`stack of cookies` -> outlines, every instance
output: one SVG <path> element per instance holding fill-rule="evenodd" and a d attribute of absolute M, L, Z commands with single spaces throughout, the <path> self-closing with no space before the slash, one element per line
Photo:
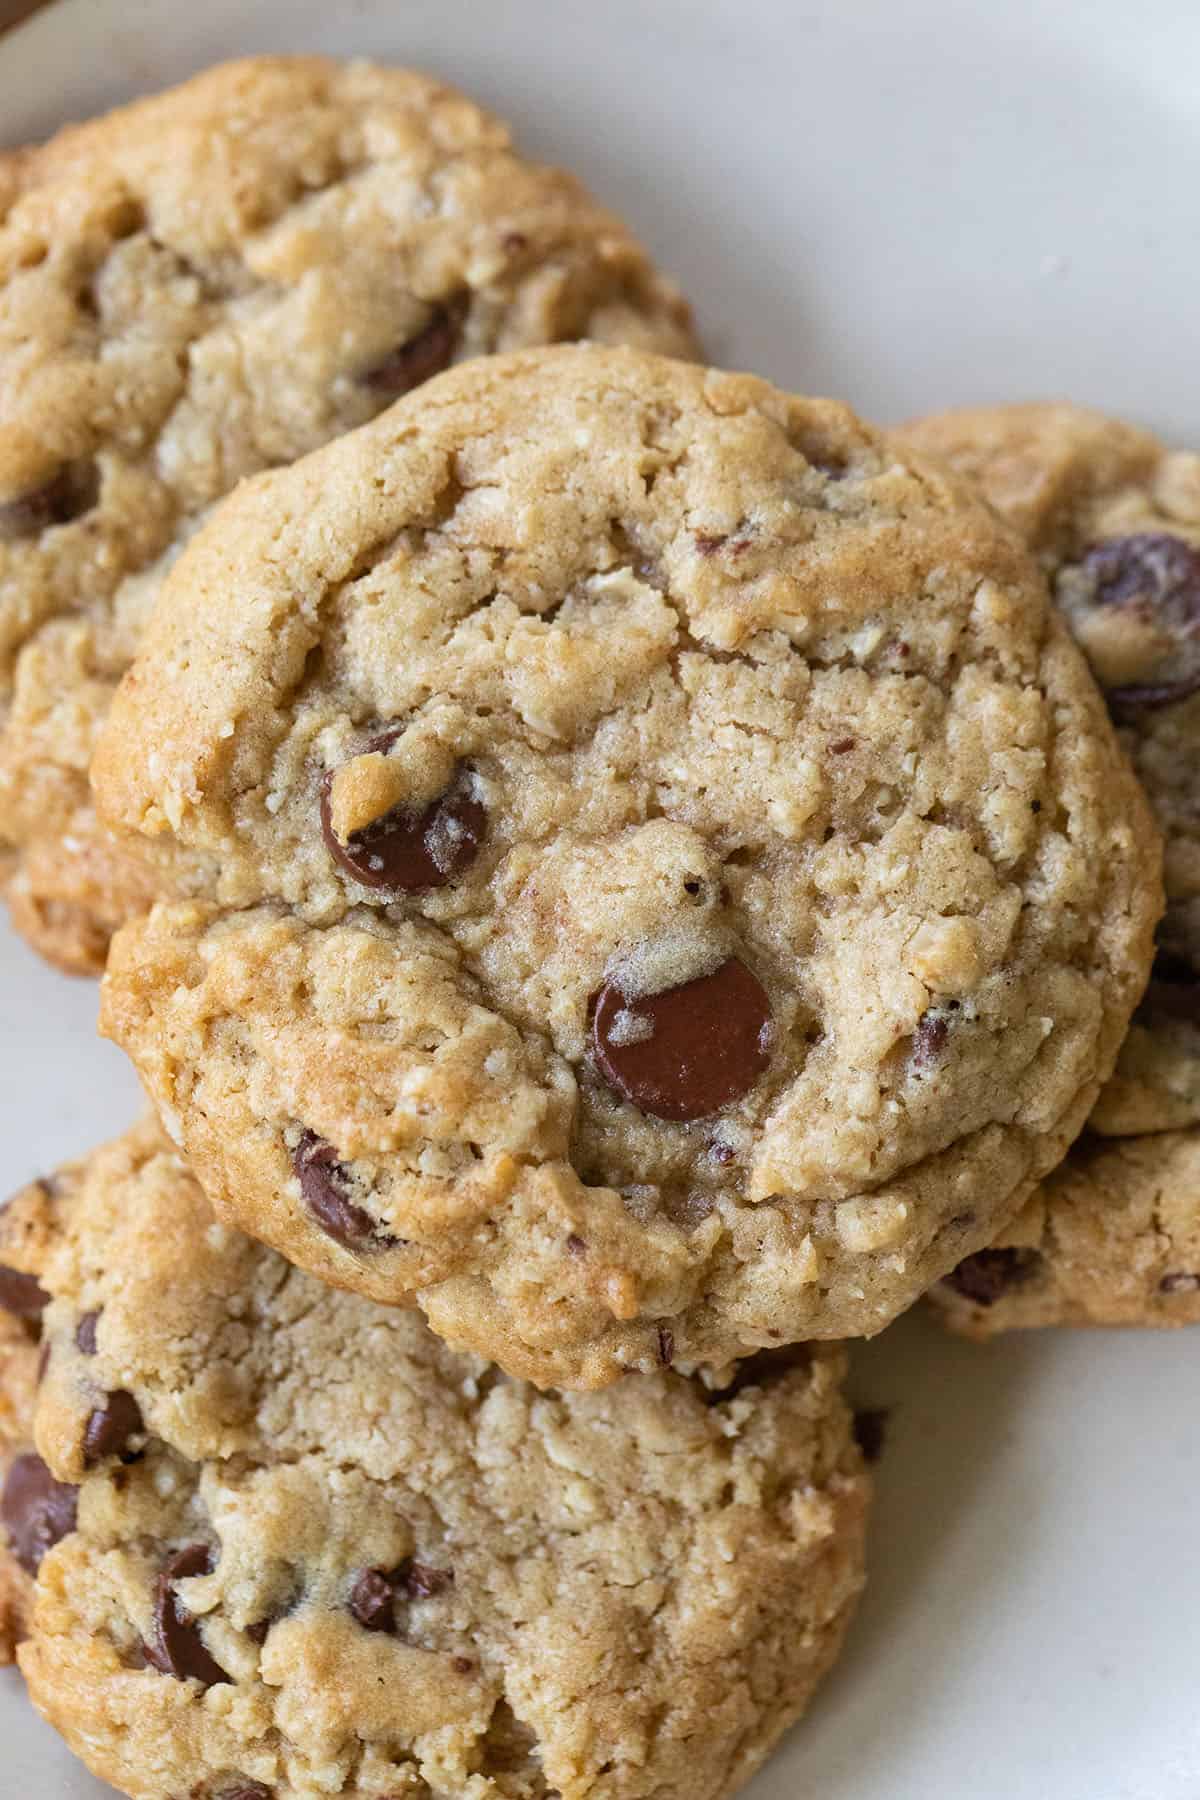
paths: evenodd
<path fill-rule="evenodd" d="M 503 126 L 433 80 L 369 66 L 279 59 L 233 65 L 0 163 L 0 813 L 13 923 L 60 967 L 103 972 L 100 1025 L 134 1060 L 155 1116 L 15 1197 L 0 1216 L 1 1617 L 36 1705 L 95 1772 L 138 1800 L 721 1800 L 752 1775 L 835 1659 L 861 1585 L 869 1478 L 841 1388 L 845 1339 L 875 1334 L 929 1291 L 955 1327 L 1200 1316 L 1200 1238 L 1192 1187 L 1200 853 L 1178 753 L 1200 705 L 1200 464 L 1067 408 L 935 419 L 889 438 L 841 407 L 702 366 L 683 302 L 622 226 L 566 175 L 522 161 Z M 1146 1000 L 1162 884 L 1158 831 L 1129 754 L 1167 831 L 1169 907 Z"/>

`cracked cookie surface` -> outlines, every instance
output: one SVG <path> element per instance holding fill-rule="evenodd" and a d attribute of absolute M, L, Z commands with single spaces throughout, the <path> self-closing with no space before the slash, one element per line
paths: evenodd
<path fill-rule="evenodd" d="M 443 375 L 384 417 L 293 468 L 244 486 L 173 570 L 93 765 L 98 798 L 116 822 L 210 859 L 221 878 L 205 900 L 162 906 L 116 939 L 102 996 L 105 1030 L 125 1046 L 218 1210 L 326 1279 L 392 1303 L 417 1299 L 437 1331 L 535 1381 L 590 1386 L 661 1358 L 719 1362 L 773 1343 L 875 1331 L 1003 1223 L 1079 1129 L 1143 986 L 1158 899 L 1154 834 L 1085 668 L 1019 546 L 956 482 L 907 460 L 844 408 L 634 352 L 581 347 L 530 353 Z"/>
<path fill-rule="evenodd" d="M 1089 1121 L 1091 1131 L 1121 1142 L 1083 1142 L 992 1250 L 972 1258 L 931 1296 L 949 1323 L 980 1337 L 1025 1324 L 1090 1323 L 1169 1325 L 1199 1319 L 1200 1218 L 1200 812 L 1195 777 L 1200 711 L 1200 455 L 1171 450 L 1140 429 L 1069 405 L 1029 405 L 936 415 L 905 429 L 906 439 L 952 463 L 1016 527 L 1043 565 L 1068 623 L 1085 650 L 1165 837 L 1166 914 L 1158 930 L 1154 971 L 1117 1062 Z"/>
<path fill-rule="evenodd" d="M 98 1774 L 140 1800 L 340 1795 L 411 1800 L 718 1800 L 741 1785 L 800 1711 L 837 1650 L 860 1586 L 868 1483 L 839 1387 L 845 1356 L 832 1346 L 743 1366 L 717 1390 L 666 1370 L 600 1395 L 547 1395 L 446 1349 L 415 1315 L 331 1290 L 214 1218 L 198 1187 L 155 1129 L 144 1125 L 14 1204 L 0 1246 L 47 1286 L 48 1365 L 38 1400 L 37 1443 L 55 1478 L 75 1491 L 75 1520 L 41 1560 L 31 1638 L 19 1654 L 34 1702 Z"/>
<path fill-rule="evenodd" d="M 147 847 L 118 842 L 99 825 L 88 799 L 86 768 L 114 686 L 136 649 L 149 590 L 198 515 L 248 474 L 288 461 L 362 421 L 447 364 L 481 353 L 582 336 L 691 353 L 686 307 L 621 224 L 565 173 L 518 157 L 505 126 L 441 83 L 404 70 L 310 58 L 260 58 L 218 67 L 180 87 L 66 132 L 12 160 L 0 211 L 0 834 L 22 850 L 7 891 L 16 925 L 49 958 L 70 969 L 98 970 L 114 925 L 144 909 L 165 879 Z"/>

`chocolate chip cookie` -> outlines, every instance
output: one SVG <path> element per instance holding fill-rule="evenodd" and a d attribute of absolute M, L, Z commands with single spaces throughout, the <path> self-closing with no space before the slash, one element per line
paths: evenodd
<path fill-rule="evenodd" d="M 944 458 L 982 487 L 989 500 L 1019 531 L 1045 567 L 1065 617 L 1087 655 L 1166 836 L 1167 911 L 1159 930 L 1153 975 L 1110 1080 L 1089 1120 L 1091 1131 L 1120 1141 L 1081 1143 L 993 1248 L 970 1258 L 932 1294 L 949 1323 L 981 1337 L 1013 1326 L 1064 1323 L 1170 1325 L 1200 1319 L 1200 876 L 1200 811 L 1194 773 L 1200 737 L 1200 455 L 1169 450 L 1142 430 L 1066 404 L 1029 406 L 938 415 L 905 429 L 909 441 Z"/>
<path fill-rule="evenodd" d="M 15 1252 L 53 1295 L 45 1316 L 49 1360 L 37 1407 L 37 1444 L 74 1510 L 40 1564 L 31 1637 L 19 1655 L 34 1702 L 99 1776 L 142 1800 L 181 1796 L 471 1796 L 471 1800 L 718 1799 L 742 1785 L 802 1707 L 836 1653 L 860 1586 L 868 1482 L 839 1390 L 844 1356 L 833 1346 L 759 1360 L 712 1388 L 665 1369 L 602 1395 L 546 1395 L 445 1348 L 416 1316 L 329 1289 L 215 1218 L 172 1150 L 144 1126 L 67 1172 L 54 1201 L 33 1191 L 17 1204 L 24 1240 Z M 10 1532 L 23 1533 L 24 1490 L 5 1499 Z"/>
<path fill-rule="evenodd" d="M 1013 1328 L 1055 1325 L 1175 1326 L 1200 1322 L 1200 1131 L 1187 1130 L 1109 1140 L 1090 1135 L 1078 1143 L 991 1247 L 967 1259 L 930 1293 L 943 1320 L 965 1335 L 983 1339 Z"/>
<path fill-rule="evenodd" d="M 221 875 L 209 898 L 160 907 L 116 939 L 102 996 L 104 1029 L 126 1048 L 218 1211 L 325 1279 L 390 1303 L 417 1299 L 438 1332 L 536 1382 L 586 1387 L 676 1358 L 719 1363 L 770 1344 L 877 1330 L 1006 1221 L 1082 1124 L 1144 982 L 1157 903 L 1156 838 L 1091 681 L 1021 547 L 957 482 L 906 458 L 842 407 L 632 351 L 577 347 L 526 353 L 450 372 L 313 458 L 244 486 L 184 553 L 165 584 L 144 651 L 123 685 L 93 767 L 98 796 L 114 822 L 210 859 Z"/>
<path fill-rule="evenodd" d="M 32 1450 L 34 1396 L 40 1359 L 41 1314 L 49 1298 L 30 1269 L 19 1269 L 0 1261 L 0 1665 L 12 1662 L 16 1645 L 25 1636 L 34 1576 L 53 1514 L 53 1482 Z M 14 1214 L 13 1236 L 24 1236 Z M 10 1535 L 10 1500 L 14 1527 Z M 30 1246 L 26 1243 L 24 1260 L 28 1260 Z"/>
<path fill-rule="evenodd" d="M 368 418 L 439 369 L 477 353 L 584 336 L 690 354 L 687 310 L 626 230 L 568 175 L 517 156 L 506 127 L 450 88 L 409 71 L 307 58 L 257 58 L 216 68 L 179 88 L 67 132 L 7 163 L 0 205 L 0 835 L 21 849 L 7 894 L 17 927 L 52 960 L 69 969 L 101 968 L 112 927 L 149 904 L 162 874 L 147 847 L 117 843 L 97 822 L 87 794 L 86 767 L 114 685 L 135 650 L 154 571 L 203 511 L 245 475 L 289 460 Z"/>
<path fill-rule="evenodd" d="M 1153 975 L 1120 1055 L 1114 1077 L 1102 1093 L 1089 1125 L 1099 1134 L 1124 1136 L 1200 1123 L 1200 805 L 1194 776 L 1200 740 L 1200 455 L 1169 450 L 1153 437 L 1122 422 L 1068 405 L 1029 405 L 936 415 L 905 429 L 907 441 L 944 459 L 980 486 L 992 505 L 1016 527 L 1046 570 L 1062 613 L 1086 654 L 1165 836 L 1166 914 L 1159 929 Z"/>

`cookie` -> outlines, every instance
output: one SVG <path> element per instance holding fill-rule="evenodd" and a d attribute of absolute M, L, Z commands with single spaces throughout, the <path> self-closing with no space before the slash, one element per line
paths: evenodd
<path fill-rule="evenodd" d="M 5 1495 L 32 1494 L 42 1480 L 42 1468 L 32 1449 L 34 1397 L 40 1359 L 41 1315 L 48 1297 L 33 1273 L 5 1264 L 0 1257 L 0 1665 L 12 1662 L 16 1644 L 25 1636 L 40 1546 L 29 1533 L 18 1534 L 19 1542 L 8 1539 Z M 30 1517 L 39 1516 L 36 1502 L 31 1498 Z M 22 1195 L 18 1212 L 23 1212 L 29 1201 Z"/>
<path fill-rule="evenodd" d="M 210 859 L 221 875 L 209 897 L 161 906 L 116 938 L 102 995 L 104 1029 L 127 1049 L 218 1212 L 327 1280 L 391 1304 L 417 1300 L 439 1333 L 535 1382 L 588 1387 L 671 1358 L 719 1363 L 771 1344 L 875 1331 L 1005 1223 L 1082 1124 L 1144 981 L 1157 902 L 1156 839 L 1081 658 L 1050 614 L 1044 584 L 1009 534 L 953 480 L 906 459 L 842 407 L 628 350 L 568 346 L 453 370 L 310 460 L 242 486 L 167 576 L 143 652 L 119 692 L 92 773 L 113 824 Z"/>
<path fill-rule="evenodd" d="M 48 958 L 69 969 L 99 969 L 112 928 L 159 891 L 160 872 L 147 852 L 116 844 L 97 822 L 87 794 L 87 762 L 114 685 L 135 651 L 146 595 L 128 589 L 179 543 L 199 514 L 249 473 L 285 462 L 370 417 L 441 367 L 480 353 L 584 336 L 691 354 L 687 309 L 625 229 L 568 175 L 518 157 L 505 126 L 445 85 L 409 71 L 299 57 L 252 59 L 215 68 L 178 88 L 68 131 L 7 163 L 0 204 L 0 834 L 21 851 L 7 890 L 15 924 Z"/>
<path fill-rule="evenodd" d="M 1038 1190 L 994 1246 L 967 1259 L 930 1293 L 943 1321 L 963 1334 L 982 1339 L 1013 1328 L 1056 1325 L 1175 1326 L 1200 1322 L 1200 1132 L 1189 1130 L 1117 1139 L 1085 1138 Z"/>
<path fill-rule="evenodd" d="M 1061 610 L 1087 656 L 1165 836 L 1166 914 L 1160 927 L 1153 978 L 1089 1125 L 1098 1134 L 1124 1136 L 1200 1124 L 1200 818 L 1194 774 L 1200 738 L 1200 455 L 1169 450 L 1155 438 L 1122 422 L 1069 405 L 1029 405 L 936 415 L 905 428 L 905 437 L 919 449 L 940 456 L 981 487 L 991 504 L 1014 525 L 1047 571 Z"/>
<path fill-rule="evenodd" d="M 1063 612 L 1105 690 L 1115 722 L 1165 833 L 1167 902 L 1151 982 L 1089 1124 L 1092 1136 L 1080 1143 L 992 1248 L 969 1258 L 930 1294 L 945 1322 L 972 1336 L 990 1336 L 1011 1327 L 1054 1324 L 1173 1325 L 1200 1320 L 1200 930 L 1200 819 L 1191 790 L 1200 732 L 1200 658 L 1191 640 L 1200 623 L 1200 456 L 1171 450 L 1131 425 L 1068 405 L 1032 405 L 937 415 L 906 428 L 905 437 L 970 477 L 1020 533 L 1045 567 Z"/>
<path fill-rule="evenodd" d="M 861 1583 L 868 1482 L 839 1390 L 844 1354 L 834 1346 L 766 1359 L 731 1373 L 717 1390 L 664 1370 L 601 1395 L 544 1395 L 442 1345 L 415 1315 L 331 1290 L 214 1218 L 199 1189 L 164 1142 L 143 1126 L 66 1173 L 70 1194 L 42 1224 L 31 1196 L 25 1226 L 45 1240 L 37 1272 L 54 1296 L 45 1316 L 50 1357 L 37 1408 L 37 1441 L 57 1479 L 75 1490 L 75 1525 L 41 1561 L 31 1639 L 19 1653 L 33 1701 L 98 1775 L 141 1800 L 181 1796 L 463 1796 L 463 1800 L 716 1799 L 741 1786 L 797 1714 L 836 1653 Z"/>

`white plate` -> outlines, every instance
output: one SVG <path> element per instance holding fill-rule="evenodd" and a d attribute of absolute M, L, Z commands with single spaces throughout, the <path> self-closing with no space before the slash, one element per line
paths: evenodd
<path fill-rule="evenodd" d="M 64 0 L 0 43 L 0 138 L 15 143 L 234 53 L 266 49 L 369 53 L 436 69 L 515 120 L 527 147 L 572 165 L 633 221 L 693 294 L 714 359 L 756 368 L 786 385 L 840 394 L 885 420 L 950 403 L 1062 394 L 1119 410 L 1195 444 L 1200 339 L 1200 11 L 1193 0 L 1013 0 L 989 9 L 961 0 L 404 0 Z M 860 1353 L 859 1392 L 896 1408 L 879 1484 L 871 1586 L 845 1658 L 806 1721 L 750 1793 L 754 1800 L 1194 1800 L 1200 1795 L 1200 1564 L 1196 1551 L 1200 1334 L 1032 1336 L 983 1349 L 947 1342 L 925 1321 L 911 1319 Z M 0 1192 L 123 1126 L 135 1107 L 134 1082 L 115 1052 L 92 1039 L 93 991 L 46 972 L 7 934 L 1 937 L 3 1081 L 0 1085 Z M 0 1682 L 0 1795 L 95 1800 L 103 1791 L 75 1768 L 8 1678 Z"/>

